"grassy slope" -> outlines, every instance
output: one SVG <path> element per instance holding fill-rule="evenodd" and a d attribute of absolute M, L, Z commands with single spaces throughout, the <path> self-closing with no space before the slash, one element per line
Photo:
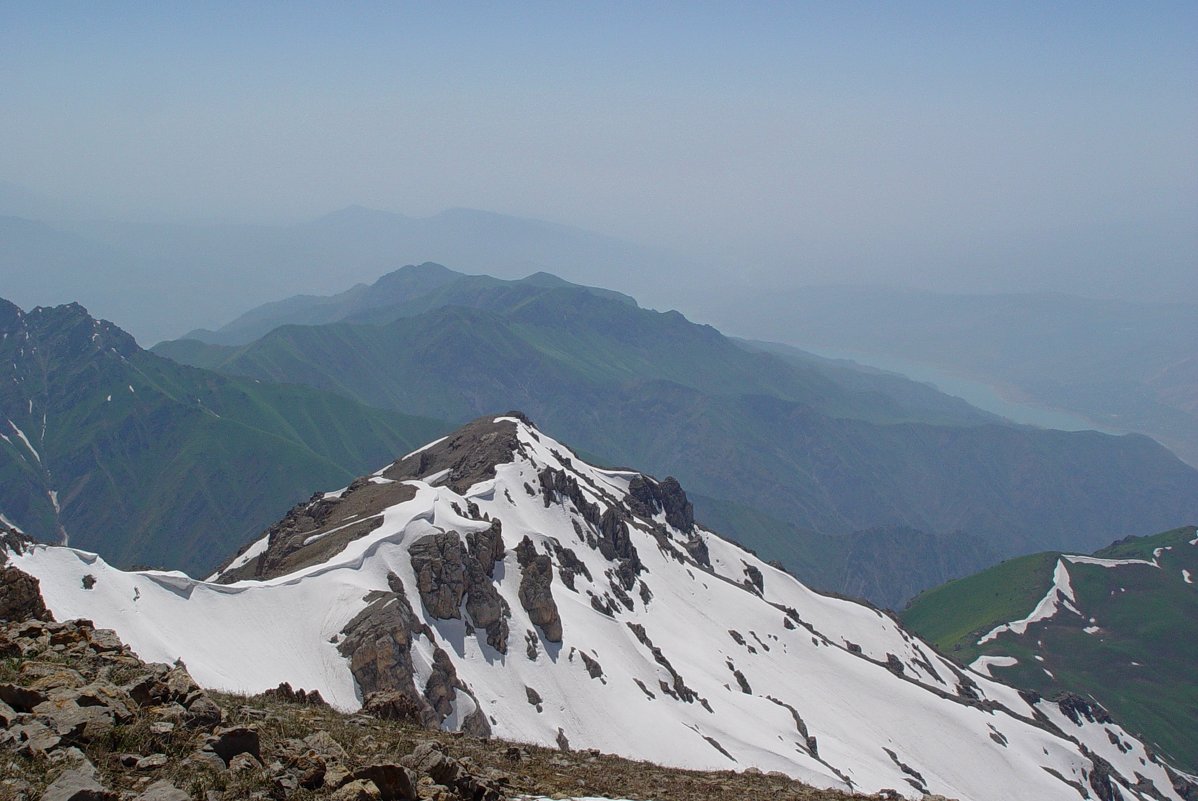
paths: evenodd
<path fill-rule="evenodd" d="M 1024 617 L 1046 593 L 1058 555 L 1049 553 L 1011 560 L 977 575 L 920 594 L 903 614 L 904 623 L 965 665 L 981 654 L 1013 656 L 1020 662 L 1011 668 L 992 668 L 993 673 L 1008 681 L 1046 693 L 1070 690 L 1095 697 L 1130 729 L 1139 732 L 1162 751 L 1193 771 L 1198 765 L 1198 741 L 1192 723 L 1198 713 L 1198 684 L 1194 680 L 1194 665 L 1198 664 L 1198 586 L 1184 582 L 1182 569 L 1198 577 L 1198 547 L 1189 544 L 1198 535 L 1192 526 L 1147 537 L 1125 539 L 1094 554 L 1107 559 L 1152 559 L 1159 548 L 1158 568 L 1147 565 L 1104 566 L 1069 563 L 1068 568 L 1082 617 L 1066 613 L 1031 628 L 1025 636 L 1002 635 L 983 646 L 976 645 L 979 636 L 1000 623 Z M 1084 632 L 1089 625 L 1098 625 L 1098 632 Z"/>
<path fill-rule="evenodd" d="M 983 572 L 947 583 L 917 595 L 902 614 L 906 624 L 945 653 L 960 652 L 953 655 L 967 662 L 977 654 L 968 646 L 997 625 L 1025 616 L 1044 595 L 1051 581 L 1058 554 L 1045 552 L 1007 560 Z"/>

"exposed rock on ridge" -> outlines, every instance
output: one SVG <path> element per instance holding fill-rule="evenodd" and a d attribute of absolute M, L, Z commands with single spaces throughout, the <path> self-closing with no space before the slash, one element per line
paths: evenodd
<path fill-rule="evenodd" d="M 551 586 L 553 575 L 551 557 L 536 552 L 535 547 L 529 538 L 525 536 L 516 548 L 517 558 L 522 570 L 519 592 L 519 598 L 532 623 L 539 627 L 546 640 L 553 643 L 562 642 L 562 625 L 560 615 L 551 591 Z"/>

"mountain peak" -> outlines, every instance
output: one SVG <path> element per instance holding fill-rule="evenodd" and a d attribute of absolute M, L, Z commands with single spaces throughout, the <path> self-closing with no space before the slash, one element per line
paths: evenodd
<path fill-rule="evenodd" d="M 85 307 L 75 302 L 54 306 L 38 306 L 25 313 L 12 302 L 0 299 L 0 331 L 11 334 L 24 330 L 27 339 L 34 341 L 44 354 L 53 357 L 80 358 L 95 352 L 111 352 L 126 358 L 141 350 L 132 336 L 113 323 L 92 317 Z"/>
<path fill-rule="evenodd" d="M 0 333 L 8 334 L 17 331 L 24 317 L 24 312 L 19 306 L 3 298 L 0 298 Z"/>
<path fill-rule="evenodd" d="M 878 610 L 812 592 L 795 579 L 694 523 L 678 482 L 589 465 L 519 414 L 482 417 L 336 492 L 316 494 L 250 546 L 220 575 L 228 584 L 196 581 L 180 573 L 116 571 L 95 555 L 41 545 L 8 556 L 14 566 L 38 579 L 48 608 L 58 617 L 89 616 L 99 626 L 113 628 L 144 660 L 183 660 L 201 685 L 252 693 L 286 683 L 314 691 L 339 708 L 354 709 L 390 700 L 430 727 L 602 751 L 688 768 L 777 770 L 819 786 L 868 791 L 911 786 L 915 792 L 988 801 L 1015 797 L 1067 801 L 1087 782 L 1110 798 L 1143 794 L 1179 801 L 1189 786 L 1095 705 L 1073 696 L 1058 702 L 1026 694 L 949 662 Z"/>

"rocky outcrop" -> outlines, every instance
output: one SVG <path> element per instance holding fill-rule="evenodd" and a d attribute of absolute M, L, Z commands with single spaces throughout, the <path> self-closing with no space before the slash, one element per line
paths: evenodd
<path fill-rule="evenodd" d="M 438 727 L 453 713 L 456 694 L 460 692 L 472 699 L 476 712 L 463 719 L 462 730 L 480 736 L 489 735 L 490 727 L 471 691 L 458 677 L 450 657 L 438 646 L 433 631 L 417 618 L 409 604 L 400 579 L 392 573 L 388 575 L 389 592 L 376 592 L 367 597 L 368 604 L 343 630 L 338 650 L 350 660 L 350 668 L 362 694 L 365 705 L 394 718 L 415 720 L 426 726 Z M 423 636 L 435 647 L 431 674 L 422 688 L 417 688 L 412 657 L 413 638 Z"/>
<path fill-rule="evenodd" d="M 326 703 L 318 690 L 307 691 L 303 689 L 293 689 L 290 683 L 283 682 L 275 688 L 267 690 L 262 694 L 266 697 L 273 698 L 292 703 L 309 706 L 325 706 Z"/>
<path fill-rule="evenodd" d="M 507 603 L 499 594 L 493 580 L 495 564 L 503 559 L 505 550 L 500 519 L 494 519 L 487 530 L 467 532 L 466 587 L 466 610 L 474 627 L 484 629 L 487 634 L 487 642 L 501 653 L 507 653 L 510 611 Z"/>
<path fill-rule="evenodd" d="M 501 653 L 506 653 L 509 628 L 510 609 L 492 581 L 495 564 L 503 558 L 504 549 L 501 520 L 494 520 L 486 530 L 467 532 L 465 545 L 455 532 L 442 532 L 424 536 L 412 544 L 409 553 L 422 603 L 429 614 L 438 619 L 460 619 L 463 599 L 471 625 L 486 630 L 488 643 Z"/>
<path fill-rule="evenodd" d="M 636 475 L 629 484 L 629 505 L 633 513 L 649 520 L 659 512 L 664 512 L 667 523 L 684 534 L 694 532 L 693 506 L 687 497 L 679 482 L 671 476 L 659 482 L 641 475 Z"/>
<path fill-rule="evenodd" d="M 419 744 L 409 756 L 403 757 L 402 764 L 417 774 L 428 775 L 436 784 L 444 786 L 462 798 L 478 801 L 501 801 L 505 796 L 502 788 L 493 783 L 479 777 L 460 761 L 449 755 L 443 745 L 431 741 Z"/>
<path fill-rule="evenodd" d="M 1082 697 L 1074 693 L 1065 693 L 1054 699 L 1062 713 L 1066 715 L 1075 725 L 1082 725 L 1082 719 L 1090 722 L 1104 724 L 1113 722 L 1108 712 L 1094 701 Z"/>
<path fill-rule="evenodd" d="M 547 509 L 552 503 L 563 503 L 568 499 L 585 521 L 592 526 L 599 526 L 600 510 L 598 505 L 588 500 L 575 477 L 561 470 L 546 467 L 537 474 L 543 502 Z"/>
<path fill-rule="evenodd" d="M 495 563 L 503 559 L 505 548 L 502 536 L 502 522 L 496 518 L 486 530 L 468 532 L 466 536 L 467 546 L 470 557 L 477 561 L 483 572 L 489 578 L 493 577 Z"/>
<path fill-rule="evenodd" d="M 510 608 L 476 560 L 468 560 L 466 577 L 468 585 L 466 597 L 466 610 L 473 625 L 486 631 L 488 644 L 501 653 L 506 653 L 509 628 Z"/>
<path fill-rule="evenodd" d="M 412 638 L 425 635 L 431 643 L 434 639 L 432 631 L 414 615 L 399 578 L 391 573 L 388 577 L 390 592 L 377 592 L 367 597 L 368 605 L 346 625 L 342 632 L 343 637 L 338 644 L 338 651 L 350 660 L 350 669 L 365 699 L 384 692 L 398 693 L 409 701 L 415 718 L 425 725 L 432 725 L 440 720 L 437 712 L 415 685 L 415 670 L 412 660 Z"/>
<path fill-rule="evenodd" d="M 764 590 L 764 578 L 760 569 L 754 565 L 743 563 L 745 577 L 743 581 L 744 586 L 760 595 Z"/>
<path fill-rule="evenodd" d="M 384 478 L 396 481 L 425 477 L 446 471 L 440 483 L 461 494 L 477 483 L 495 477 L 495 465 L 511 462 L 515 453 L 524 451 L 519 441 L 516 424 L 501 418 L 512 418 L 529 422 L 523 413 L 514 411 L 495 418 L 491 417 L 481 418 L 459 429 L 448 437 L 416 452 L 394 463 L 381 474 Z"/>
<path fill-rule="evenodd" d="M 589 569 L 572 549 L 561 546 L 554 541 L 553 546 L 558 565 L 558 573 L 563 583 L 568 589 L 577 591 L 575 585 L 575 578 L 578 574 L 586 577 L 587 581 L 594 581 Z"/>
<path fill-rule="evenodd" d="M 0 526 L 0 620 L 21 621 L 31 619 L 47 621 L 53 620 L 53 616 L 46 607 L 40 593 L 40 584 L 36 578 L 7 563 L 9 551 L 20 554 L 32 543 L 31 539 L 19 531 L 10 527 Z"/>
<path fill-rule="evenodd" d="M 466 588 L 465 546 L 457 533 L 450 531 L 423 536 L 410 545 L 409 554 L 421 600 L 424 606 L 433 617 L 439 619 L 460 619 L 460 608 Z"/>
<path fill-rule="evenodd" d="M 547 641 L 556 643 L 562 640 L 562 625 L 558 609 L 551 590 L 553 574 L 552 562 L 547 555 L 537 553 L 531 540 L 526 535 L 516 549 L 517 559 L 522 571 L 519 593 L 521 604 L 529 616 L 530 621 L 539 628 Z"/>
<path fill-rule="evenodd" d="M 712 567 L 710 560 L 709 549 L 704 539 L 696 532 L 683 543 L 685 549 L 694 561 L 700 565 L 708 569 Z"/>
<path fill-rule="evenodd" d="M 601 554 L 608 560 L 629 559 L 639 564 L 639 557 L 631 539 L 630 532 L 622 514 L 614 507 L 610 507 L 600 518 L 599 527 L 600 535 L 598 546 Z"/>

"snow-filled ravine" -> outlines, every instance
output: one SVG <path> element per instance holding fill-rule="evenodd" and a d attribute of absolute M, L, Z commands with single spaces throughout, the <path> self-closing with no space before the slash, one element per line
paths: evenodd
<path fill-rule="evenodd" d="M 11 563 L 38 578 L 47 604 L 58 618 L 85 617 L 114 630 L 145 660 L 183 660 L 199 683 L 214 688 L 255 693 L 282 683 L 319 692 L 338 708 L 357 709 L 363 692 L 342 650 L 346 628 L 369 604 L 397 586 L 427 633 L 412 632 L 410 654 L 416 688 L 430 684 L 437 649 L 450 658 L 459 684 L 440 725 L 453 729 L 479 708 L 495 736 L 549 745 L 564 743 L 687 768 L 781 771 L 815 785 L 871 791 L 894 787 L 916 799 L 929 792 L 970 801 L 1102 797 L 1098 788 L 1107 777 L 1123 798 L 1179 798 L 1166 768 L 1118 725 L 1095 723 L 1084 709 L 1065 709 L 950 663 L 880 610 L 815 593 L 787 574 L 691 522 L 682 491 L 646 503 L 631 496 L 631 485 L 665 487 L 634 472 L 596 469 L 520 418 L 486 420 L 408 456 L 344 492 L 315 495 L 326 524 L 296 537 L 297 546 L 327 555 L 283 574 L 222 584 L 161 572 L 121 572 L 89 552 L 40 544 L 9 556 Z M 435 618 L 418 590 L 433 574 L 417 575 L 408 549 L 429 534 L 483 532 L 501 520 L 503 553 L 487 577 L 506 606 L 506 653 L 495 649 L 463 600 L 447 619 Z M 525 537 L 552 565 L 551 595 L 560 623 L 560 643 L 550 639 L 552 626 L 533 624 L 520 590 L 526 572 L 516 548 Z M 462 477 L 478 467 L 470 437 L 482 455 L 505 437 L 518 445 L 484 477 L 464 487 Z M 278 541 L 263 537 L 223 571 L 248 570 L 278 552 Z M 403 499 L 381 509 L 351 509 L 355 492 L 394 492 Z M 546 475 L 576 486 L 574 493 L 546 490 Z M 362 532 L 333 550 L 330 544 L 353 530 Z M 607 558 L 613 535 L 623 556 Z"/>

